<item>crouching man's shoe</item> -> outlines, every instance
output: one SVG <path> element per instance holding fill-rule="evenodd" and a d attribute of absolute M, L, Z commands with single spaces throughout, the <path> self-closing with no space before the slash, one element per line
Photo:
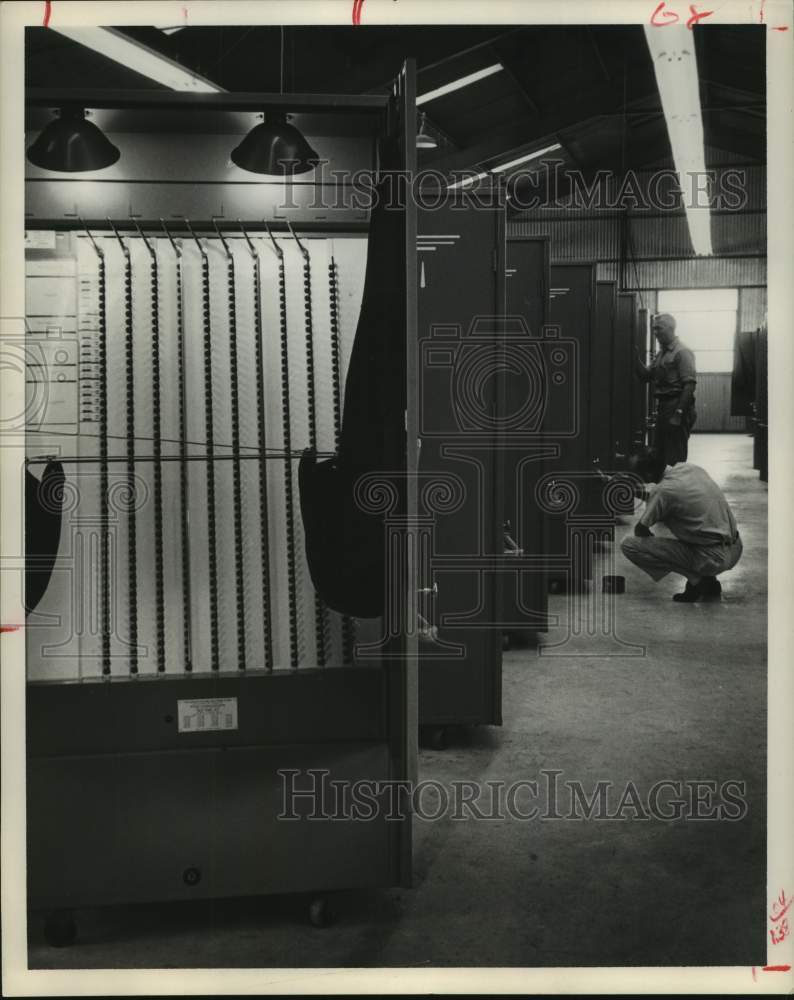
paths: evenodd
<path fill-rule="evenodd" d="M 701 599 L 703 593 L 702 588 L 702 584 L 694 585 L 688 582 L 683 592 L 673 595 L 673 601 L 681 603 L 693 603 Z"/>
<path fill-rule="evenodd" d="M 713 576 L 707 576 L 702 578 L 699 584 L 695 585 L 687 582 L 684 592 L 673 595 L 673 601 L 681 603 L 693 603 L 698 601 L 705 602 L 717 602 L 721 600 L 721 596 L 722 590 L 720 582 Z"/>
<path fill-rule="evenodd" d="M 700 582 L 701 600 L 706 601 L 720 601 L 722 592 L 721 584 L 717 578 L 713 576 L 704 576 Z"/>

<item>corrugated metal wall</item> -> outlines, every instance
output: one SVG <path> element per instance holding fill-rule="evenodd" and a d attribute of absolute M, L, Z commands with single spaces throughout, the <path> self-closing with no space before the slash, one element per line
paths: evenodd
<path fill-rule="evenodd" d="M 767 287 L 746 287 L 740 288 L 739 305 L 739 329 L 744 332 L 753 331 L 766 322 L 767 302 Z"/>
<path fill-rule="evenodd" d="M 744 286 L 766 286 L 766 260 L 762 258 L 693 258 L 685 260 L 671 260 L 641 261 L 626 267 L 625 283 L 627 288 L 664 289 L 684 289 L 730 287 L 740 289 Z"/>
<path fill-rule="evenodd" d="M 666 288 L 753 287 L 759 295 L 766 292 L 766 219 L 764 215 L 736 215 L 713 216 L 712 225 L 714 235 L 721 231 L 725 242 L 736 248 L 730 256 L 692 257 L 686 220 L 683 216 L 629 220 L 629 251 L 624 267 L 624 283 L 627 288 L 657 289 Z M 552 263 L 595 261 L 608 268 L 601 276 L 618 280 L 622 221 L 612 213 L 594 216 L 552 218 L 545 211 L 542 218 L 514 220 L 508 223 L 508 236 L 549 236 Z M 748 300 L 748 309 L 758 309 L 757 300 Z"/>
<path fill-rule="evenodd" d="M 755 287 L 761 296 L 766 284 L 766 170 L 764 166 L 720 167 L 714 168 L 713 196 L 716 200 L 711 220 L 715 257 L 693 258 L 687 223 L 682 210 L 661 211 L 652 205 L 654 188 L 660 198 L 668 197 L 672 179 L 659 183 L 659 173 L 637 172 L 623 178 L 604 172 L 600 183 L 590 182 L 592 205 L 578 208 L 572 204 L 534 208 L 515 215 L 508 223 L 508 236 L 550 236 L 552 262 L 595 261 L 602 265 L 600 276 L 620 280 L 621 249 L 625 239 L 623 283 L 629 288 Z M 741 324 L 763 313 L 762 298 L 749 297 Z M 614 206 L 618 203 L 629 206 L 628 212 Z"/>
<path fill-rule="evenodd" d="M 651 171 L 639 172 L 627 178 L 605 174 L 600 185 L 588 187 L 598 195 L 589 206 L 540 207 L 518 214 L 508 221 L 508 236 L 549 236 L 552 262 L 597 262 L 598 279 L 618 281 L 623 288 L 639 291 L 645 307 L 654 312 L 659 289 L 739 288 L 739 330 L 754 330 L 764 322 L 767 302 L 766 231 L 766 166 L 733 167 L 727 164 L 714 169 L 714 189 L 720 201 L 711 218 L 715 257 L 693 258 L 686 218 L 680 210 L 665 212 L 646 206 L 655 185 L 660 194 L 669 190 L 669 178 L 663 184 Z M 698 377 L 698 431 L 745 431 L 744 419 L 730 417 L 730 374 L 707 373 Z M 625 196 L 631 187 L 640 204 L 635 207 L 628 196 L 622 203 L 629 206 L 629 213 L 615 208 L 615 198 L 622 190 Z"/>
<path fill-rule="evenodd" d="M 744 432 L 747 428 L 746 417 L 732 417 L 730 413 L 731 373 L 703 373 L 698 376 L 696 399 L 697 418 L 694 430 L 700 432 Z"/>

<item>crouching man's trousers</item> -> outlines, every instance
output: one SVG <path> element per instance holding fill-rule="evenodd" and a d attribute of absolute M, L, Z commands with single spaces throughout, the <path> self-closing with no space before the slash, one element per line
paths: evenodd
<path fill-rule="evenodd" d="M 741 539 L 738 535 L 733 543 L 723 542 L 701 546 L 684 542 L 674 538 L 628 536 L 622 541 L 621 549 L 627 559 L 645 571 L 655 582 L 672 572 L 684 576 L 716 576 L 732 568 L 739 560 L 743 551 Z"/>

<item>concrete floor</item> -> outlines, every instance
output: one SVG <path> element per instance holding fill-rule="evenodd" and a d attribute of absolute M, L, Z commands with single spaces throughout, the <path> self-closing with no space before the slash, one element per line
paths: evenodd
<path fill-rule="evenodd" d="M 102 909 L 80 913 L 80 941 L 74 948 L 57 950 L 45 946 L 37 920 L 31 923 L 30 966 L 36 968 L 107 968 L 345 966 L 456 966 L 763 965 L 765 961 L 766 583 L 766 489 L 751 466 L 752 440 L 745 435 L 702 435 L 692 438 L 690 459 L 705 466 L 723 486 L 737 515 L 746 549 L 741 563 L 723 578 L 724 598 L 720 605 L 674 605 L 669 599 L 682 582 L 670 576 L 657 586 L 618 554 L 616 570 L 627 577 L 626 593 L 616 598 L 617 633 L 624 642 L 647 646 L 646 656 L 621 656 L 609 639 L 603 656 L 539 655 L 537 649 L 515 649 L 504 654 L 504 726 L 459 732 L 446 751 L 422 750 L 419 776 L 440 781 L 540 779 L 541 769 L 561 770 L 560 780 L 579 780 L 591 792 L 598 780 L 611 780 L 618 789 L 631 780 L 642 796 L 657 779 L 746 781 L 747 816 L 739 821 L 533 820 L 416 822 L 414 889 L 341 893 L 334 897 L 335 923 L 322 931 L 306 926 L 303 900 L 278 898 Z M 554 596 L 550 608 L 565 618 L 572 598 Z M 549 645 L 565 633 L 558 628 L 545 637 Z M 593 574 L 597 582 L 609 567 L 605 562 Z"/>

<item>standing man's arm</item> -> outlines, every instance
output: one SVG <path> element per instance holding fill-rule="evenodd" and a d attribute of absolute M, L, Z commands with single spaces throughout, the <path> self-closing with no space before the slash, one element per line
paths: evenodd
<path fill-rule="evenodd" d="M 634 365 L 636 375 L 642 380 L 647 382 L 652 380 L 652 369 L 644 364 L 640 356 L 639 350 L 635 344 L 634 351 Z"/>
<path fill-rule="evenodd" d="M 681 424 L 683 415 L 691 404 L 696 386 L 696 371 L 694 353 L 687 348 L 682 348 L 676 358 L 679 378 L 683 385 L 676 409 L 669 421 L 670 425 L 677 426 Z"/>

